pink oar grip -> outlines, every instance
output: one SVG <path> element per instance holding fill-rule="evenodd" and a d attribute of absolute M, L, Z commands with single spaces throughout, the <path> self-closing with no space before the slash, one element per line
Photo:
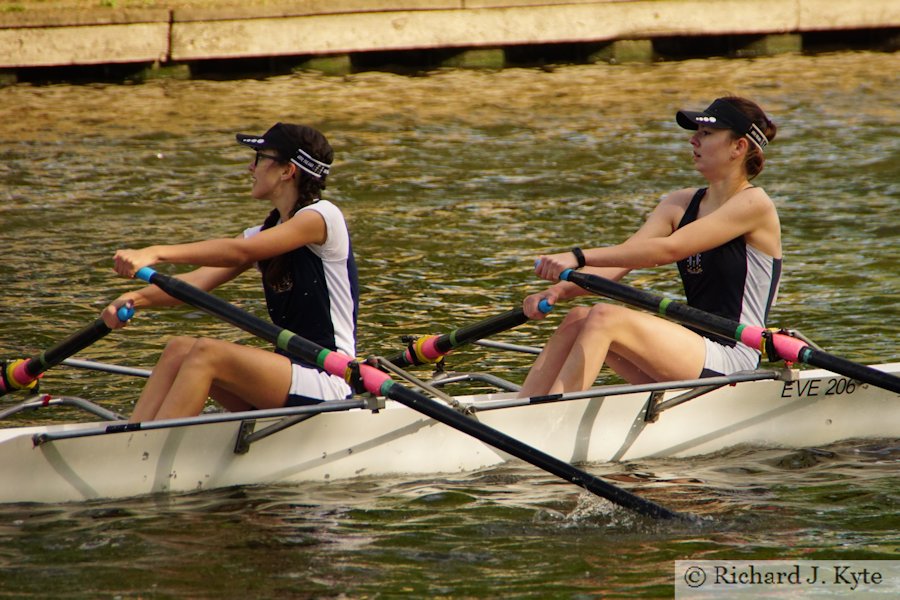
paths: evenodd
<path fill-rule="evenodd" d="M 445 354 L 438 349 L 436 345 L 439 336 L 427 336 L 429 337 L 416 339 L 404 352 L 404 359 L 409 364 L 422 364 L 435 361 Z"/>
<path fill-rule="evenodd" d="M 782 359 L 789 362 L 798 362 L 800 353 L 808 344 L 799 339 L 783 334 L 771 333 L 772 343 L 777 355 Z M 746 326 L 742 328 L 740 336 L 742 343 L 753 348 L 759 349 L 761 353 L 766 354 L 765 349 L 763 346 L 763 335 L 766 330 L 757 326 Z"/>
<path fill-rule="evenodd" d="M 389 375 L 369 365 L 360 364 L 360 374 L 364 385 L 367 391 L 376 395 L 381 395 L 383 384 L 390 379 Z M 354 360 L 349 357 L 338 352 L 332 351 L 325 356 L 323 363 L 323 367 L 328 373 L 342 378 L 347 379 L 347 374 L 350 364 Z"/>
<path fill-rule="evenodd" d="M 36 379 L 27 373 L 26 368 L 28 361 L 24 360 L 18 362 L 12 370 L 10 374 L 13 380 L 13 385 L 17 384 L 24 387 Z"/>
<path fill-rule="evenodd" d="M 806 348 L 808 344 L 796 338 L 782 334 L 773 334 L 773 344 L 779 357 L 790 362 L 800 362 L 800 352 Z"/>
<path fill-rule="evenodd" d="M 436 360 L 444 354 L 435 346 L 439 336 L 429 336 L 421 346 L 421 352 L 424 357 L 430 361 Z"/>

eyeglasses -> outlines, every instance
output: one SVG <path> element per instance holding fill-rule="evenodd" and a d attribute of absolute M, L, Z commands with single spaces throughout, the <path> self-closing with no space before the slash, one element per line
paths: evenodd
<path fill-rule="evenodd" d="M 266 154 L 261 152 L 257 151 L 255 157 L 254 163 L 254 167 L 258 166 L 259 161 L 262 159 L 268 159 L 272 160 L 276 162 L 285 162 L 278 156 Z"/>

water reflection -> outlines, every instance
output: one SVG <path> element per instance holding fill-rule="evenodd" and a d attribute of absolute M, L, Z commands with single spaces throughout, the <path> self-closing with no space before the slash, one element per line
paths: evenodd
<path fill-rule="evenodd" d="M 705 517 L 695 523 L 653 522 L 609 505 L 529 468 L 511 466 L 457 477 L 425 480 L 361 480 L 346 483 L 222 490 L 183 496 L 57 506 L 0 507 L 0 538 L 6 540 L 0 561 L 3 590 L 16 590 L 22 595 L 66 589 L 73 598 L 131 592 L 162 597 L 269 597 L 399 596 L 492 597 L 501 586 L 509 596 L 594 597 L 626 593 L 631 597 L 669 597 L 672 561 L 685 558 L 733 560 L 737 557 L 831 559 L 891 559 L 895 543 L 896 518 L 883 512 L 893 499 L 898 449 L 886 441 L 875 444 L 841 444 L 822 451 L 736 450 L 686 461 L 656 460 L 621 466 L 597 466 L 592 469 L 613 480 L 632 479 L 642 493 Z"/>

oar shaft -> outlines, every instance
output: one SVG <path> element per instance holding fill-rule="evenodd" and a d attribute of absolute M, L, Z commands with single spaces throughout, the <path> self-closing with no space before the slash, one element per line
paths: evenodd
<path fill-rule="evenodd" d="M 97 320 L 46 350 L 27 359 L 14 362 L 5 367 L 3 375 L 0 379 L 0 395 L 16 389 L 25 389 L 32 386 L 33 382 L 44 372 L 61 363 L 66 359 L 93 344 L 108 334 L 111 330 L 101 318 Z M 134 313 L 132 306 L 122 306 L 117 313 L 121 321 L 127 321 Z"/>
<path fill-rule="evenodd" d="M 62 362 L 66 358 L 86 348 L 108 334 L 111 330 L 102 319 L 98 319 L 92 323 L 54 346 L 26 360 L 21 369 L 26 376 L 33 378 Z"/>
<path fill-rule="evenodd" d="M 571 270 L 566 270 L 560 275 L 561 279 L 575 283 L 584 289 L 596 294 L 656 313 L 682 323 L 695 326 L 727 338 L 734 339 L 740 324 L 731 320 L 699 310 L 688 305 L 605 278 Z"/>
<path fill-rule="evenodd" d="M 839 374 L 895 392 L 900 393 L 900 377 L 826 353 L 811 347 L 803 341 L 784 334 L 769 332 L 761 327 L 747 325 L 697 309 L 682 303 L 598 276 L 566 269 L 560 276 L 561 279 L 575 283 L 586 290 L 624 303 L 654 312 L 683 324 L 694 326 L 705 331 L 738 341 L 758 349 L 769 337 L 772 347 L 781 359 L 792 362 L 798 362 L 826 369 Z"/>
<path fill-rule="evenodd" d="M 387 396 L 433 419 L 444 423 L 491 446 L 531 464 L 617 504 L 653 518 L 671 519 L 683 516 L 653 502 L 635 495 L 604 481 L 561 460 L 525 444 L 506 434 L 487 426 L 448 407 L 437 403 L 407 388 L 395 384 L 390 387 Z"/>
<path fill-rule="evenodd" d="M 477 323 L 461 327 L 448 334 L 440 335 L 435 344 L 436 348 L 443 352 L 447 352 L 461 345 L 513 328 L 526 322 L 528 319 L 521 307 L 489 318 Z"/>
<path fill-rule="evenodd" d="M 272 343 L 279 347 L 284 346 L 279 337 L 284 333 L 291 333 L 284 329 L 237 308 L 225 301 L 177 278 L 159 273 L 145 266 L 136 273 L 135 277 L 155 285 L 171 296 L 186 303 L 206 311 L 245 331 Z M 311 347 L 301 347 L 300 351 L 314 354 L 312 359 L 315 363 L 315 350 L 318 346 L 310 342 Z M 303 360 L 311 360 L 303 355 Z"/>
<path fill-rule="evenodd" d="M 367 364 L 358 364 L 359 374 L 366 389 L 371 393 L 388 397 L 434 419 L 584 488 L 622 506 L 643 514 L 658 518 L 674 518 L 680 515 L 605 482 L 562 461 L 524 444 L 515 439 L 435 402 L 422 394 L 399 385 L 385 373 Z M 135 276 L 156 285 L 169 295 L 208 312 L 246 331 L 273 343 L 298 358 L 315 363 L 329 373 L 345 378 L 353 359 L 339 352 L 329 350 L 294 333 L 263 320 L 185 282 L 156 272 L 149 268 L 142 268 Z"/>
<path fill-rule="evenodd" d="M 390 362 L 400 366 L 416 365 L 434 361 L 458 347 L 507 330 L 522 324 L 529 320 L 522 309 L 518 308 L 488 318 L 473 324 L 461 327 L 449 333 L 435 336 L 429 336 L 415 341 L 405 350 L 390 358 Z"/>
<path fill-rule="evenodd" d="M 865 382 L 900 394 L 900 380 L 897 376 L 820 351 L 808 346 L 803 353 L 802 362 L 809 365 L 814 366 L 847 376 L 858 381 Z"/>

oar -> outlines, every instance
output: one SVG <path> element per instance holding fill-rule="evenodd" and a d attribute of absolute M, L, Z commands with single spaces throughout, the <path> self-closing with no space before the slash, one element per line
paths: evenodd
<path fill-rule="evenodd" d="M 398 366 L 420 365 L 436 361 L 456 348 L 516 327 L 529 320 L 522 308 L 516 308 L 472 324 L 458 328 L 446 334 L 419 337 L 411 342 L 406 349 L 388 360 Z M 542 300 L 539 309 L 546 314 L 552 309 L 552 305 Z"/>
<path fill-rule="evenodd" d="M 99 317 L 95 322 L 48 349 L 28 359 L 22 359 L 3 364 L 0 374 L 0 396 L 14 391 L 34 388 L 41 374 L 62 362 L 66 359 L 101 339 L 112 330 Z M 133 316 L 135 309 L 129 304 L 119 308 L 117 314 L 120 321 L 125 322 Z"/>
<path fill-rule="evenodd" d="M 157 286 L 171 296 L 207 312 L 241 329 L 270 342 L 289 354 L 317 365 L 325 371 L 350 381 L 352 386 L 359 382 L 368 392 L 395 400 L 424 415 L 469 435 L 483 442 L 633 511 L 656 518 L 674 518 L 683 516 L 603 481 L 567 463 L 520 442 L 509 436 L 431 400 L 425 395 L 394 382 L 387 373 L 343 354 L 323 347 L 296 334 L 246 312 L 181 280 L 159 273 L 147 266 L 136 272 L 136 277 Z M 353 375 L 358 373 L 359 381 L 354 380 Z"/>
<path fill-rule="evenodd" d="M 797 362 L 821 368 L 895 392 L 900 393 L 900 377 L 832 355 L 809 345 L 804 341 L 788 335 L 771 331 L 759 326 L 748 325 L 709 313 L 658 295 L 642 291 L 627 285 L 597 276 L 568 269 L 562 272 L 559 278 L 572 282 L 589 291 L 634 306 L 653 311 L 678 322 L 696 327 L 715 334 L 741 342 L 747 346 L 758 348 L 772 359 L 780 359 L 790 362 Z"/>

